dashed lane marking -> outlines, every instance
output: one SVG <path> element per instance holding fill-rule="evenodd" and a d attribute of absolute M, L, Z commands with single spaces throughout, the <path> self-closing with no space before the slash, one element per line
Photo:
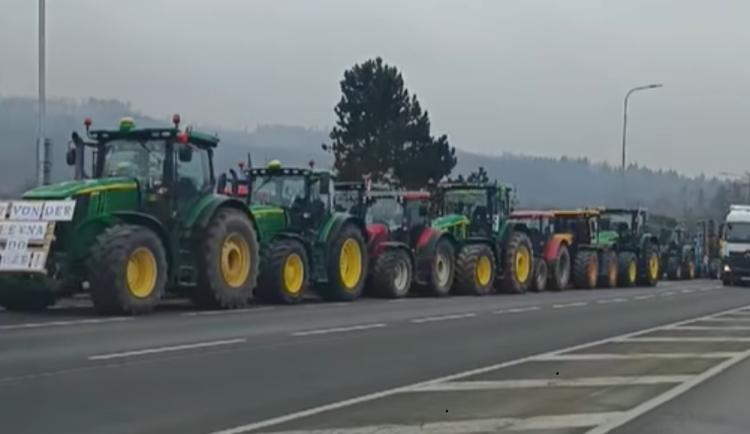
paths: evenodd
<path fill-rule="evenodd" d="M 251 307 L 253 308 L 240 309 L 211 311 L 193 312 L 183 313 L 179 316 L 188 317 L 205 316 L 228 315 L 237 314 L 254 313 L 265 312 L 275 310 L 273 307 Z"/>
<path fill-rule="evenodd" d="M 410 320 L 411 323 L 417 324 L 434 322 L 452 320 L 477 317 L 477 314 L 472 312 L 468 313 L 457 314 L 438 316 L 419 318 Z"/>
<path fill-rule="evenodd" d="M 502 314 L 505 314 L 520 313 L 536 311 L 541 310 L 541 307 L 537 306 L 532 306 L 530 307 L 514 308 L 502 310 L 495 311 L 492 313 L 498 315 Z"/>
<path fill-rule="evenodd" d="M 590 303 L 586 302 L 574 302 L 572 303 L 555 304 L 551 306 L 554 309 L 559 309 L 570 308 L 586 306 Z"/>
<path fill-rule="evenodd" d="M 91 356 L 87 359 L 92 361 L 117 359 L 147 355 L 189 350 L 241 344 L 245 343 L 247 339 L 232 339 L 230 340 L 224 340 L 203 342 L 190 344 L 162 347 L 137 350 L 124 352 L 104 354 Z"/>
<path fill-rule="evenodd" d="M 119 322 L 132 321 L 134 317 L 117 317 L 113 318 L 92 319 L 82 320 L 52 321 L 46 322 L 13 324 L 5 325 L 0 325 L 0 331 L 43 328 L 48 327 L 58 327 L 84 325 L 110 323 L 115 323 Z"/>
<path fill-rule="evenodd" d="M 598 300 L 597 303 L 599 304 L 603 304 L 620 303 L 629 301 L 625 298 L 616 298 L 612 299 L 606 299 Z"/>
<path fill-rule="evenodd" d="M 664 376 L 652 375 L 654 376 L 628 377 L 603 377 L 566 379 L 516 380 L 494 381 L 471 381 L 439 383 L 412 389 L 408 392 L 467 391 L 489 389 L 516 389 L 558 387 L 605 387 L 627 385 L 641 385 L 671 383 L 680 384 L 695 377 L 688 375 L 678 375 Z"/>
<path fill-rule="evenodd" d="M 375 323 L 373 324 L 369 324 L 344 327 L 317 329 L 302 331 L 291 333 L 292 336 L 296 336 L 300 337 L 305 336 L 322 335 L 327 334 L 340 333 L 365 330 L 388 327 L 386 323 Z"/>

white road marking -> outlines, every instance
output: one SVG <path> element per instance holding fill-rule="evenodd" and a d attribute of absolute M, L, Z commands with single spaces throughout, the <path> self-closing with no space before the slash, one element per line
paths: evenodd
<path fill-rule="evenodd" d="M 679 291 L 683 294 L 688 294 L 694 292 L 694 290 L 690 289 L 685 289 L 681 291 Z"/>
<path fill-rule="evenodd" d="M 703 319 L 698 320 L 704 322 L 714 322 L 721 323 L 734 322 L 741 323 L 746 322 L 750 322 L 750 318 L 736 317 L 717 316 L 714 316 Z"/>
<path fill-rule="evenodd" d="M 648 295 L 644 295 L 638 296 L 633 297 L 634 300 L 645 300 L 655 298 L 656 296 L 652 294 Z"/>
<path fill-rule="evenodd" d="M 131 321 L 135 318 L 132 317 L 117 317 L 113 318 L 94 319 L 82 320 L 54 321 L 45 322 L 0 325 L 0 331 L 41 328 L 48 327 L 57 327 L 72 326 L 94 324 L 110 323 Z"/>
<path fill-rule="evenodd" d="M 719 331 L 724 330 L 750 330 L 750 326 L 690 326 L 687 325 L 683 326 L 675 326 L 664 330 L 676 330 L 680 331 L 681 330 L 690 331 L 713 330 Z"/>
<path fill-rule="evenodd" d="M 534 359 L 534 361 L 577 361 L 600 360 L 631 360 L 654 359 L 678 359 L 695 358 L 699 359 L 730 358 L 743 354 L 740 352 L 716 352 L 714 353 L 646 353 L 624 354 L 605 353 L 599 354 L 594 353 L 578 354 L 564 354 L 544 356 L 540 356 Z"/>
<path fill-rule="evenodd" d="M 540 359 L 544 357 L 558 356 L 567 353 L 597 346 L 617 340 L 649 333 L 662 329 L 667 326 L 675 326 L 692 322 L 719 314 L 728 313 L 749 307 L 744 306 L 721 312 L 658 326 L 583 344 L 543 353 L 511 361 L 462 372 L 410 385 L 389 389 L 336 402 L 329 404 L 296 412 L 273 418 L 214 432 L 209 434 L 241 434 L 295 420 L 383 398 L 410 391 L 417 388 L 439 383 L 453 381 Z M 750 355 L 750 350 L 739 354 L 695 377 L 691 380 L 673 388 L 670 392 L 669 398 L 659 402 L 665 402 L 694 387 L 742 360 Z M 592 426 L 603 423 L 608 424 L 613 422 L 602 422 L 616 417 L 619 422 L 618 415 L 611 414 L 604 418 L 598 418 L 594 415 L 578 415 L 585 427 Z M 455 430 L 443 431 L 456 434 Z M 421 430 L 425 425 L 416 427 Z M 338 434 L 347 432 L 338 430 Z M 678 389 L 680 393 L 671 392 Z M 372 430 L 367 434 L 373 434 Z"/>
<path fill-rule="evenodd" d="M 624 298 L 615 298 L 613 299 L 606 299 L 598 300 L 597 303 L 600 304 L 618 303 L 625 302 L 628 300 Z"/>
<path fill-rule="evenodd" d="M 495 432 L 515 432 L 534 431 L 564 428 L 584 428 L 604 423 L 625 413 L 606 413 L 578 414 L 555 416 L 544 416 L 525 418 L 502 418 L 467 420 L 456 422 L 448 422 L 426 423 L 418 425 L 394 425 L 368 426 L 348 428 L 309 430 L 300 430 L 277 432 L 273 434 L 471 434 Z"/>
<path fill-rule="evenodd" d="M 572 302 L 574 303 L 556 304 L 551 307 L 554 309 L 570 308 L 585 306 L 589 304 L 588 302 Z"/>
<path fill-rule="evenodd" d="M 370 324 L 353 326 L 310 330 L 306 331 L 302 331 L 291 333 L 292 336 L 296 336 L 300 337 L 305 336 L 321 335 L 326 334 L 339 333 L 364 330 L 387 327 L 387 324 L 383 323 L 377 323 L 373 324 Z"/>
<path fill-rule="evenodd" d="M 448 382 L 428 385 L 410 390 L 409 392 L 429 392 L 462 391 L 497 389 L 514 389 L 560 387 L 603 387 L 629 385 L 643 385 L 673 383 L 678 384 L 692 379 L 694 375 L 682 375 L 660 376 L 601 377 L 564 379 L 532 379 L 493 381 L 482 381 Z"/>
<path fill-rule="evenodd" d="M 439 316 L 419 318 L 410 320 L 410 322 L 416 324 L 434 322 L 459 319 L 470 318 L 477 316 L 477 313 L 465 313 L 461 314 L 458 314 Z"/>
<path fill-rule="evenodd" d="M 88 360 L 94 361 L 97 360 L 108 360 L 131 357 L 163 353 L 180 351 L 215 347 L 241 344 L 246 342 L 246 339 L 232 339 L 228 340 L 212 341 L 173 346 L 153 348 L 123 352 L 98 355 L 88 357 Z"/>
<path fill-rule="evenodd" d="M 533 307 L 514 308 L 503 310 L 494 311 L 493 314 L 497 314 L 518 313 L 529 312 L 533 311 L 537 311 L 541 309 L 541 307 L 537 306 L 531 306 Z"/>
<path fill-rule="evenodd" d="M 661 298 L 662 297 L 666 297 L 676 295 L 676 294 L 677 293 L 669 291 L 671 292 L 666 292 L 660 293 Z"/>
<path fill-rule="evenodd" d="M 722 316 L 725 318 L 744 318 L 742 317 L 750 316 L 750 311 L 740 311 L 729 314 Z"/>
<path fill-rule="evenodd" d="M 619 339 L 613 342 L 653 343 L 667 343 L 674 342 L 678 343 L 689 342 L 750 342 L 750 337 L 629 337 L 631 338 Z"/>
<path fill-rule="evenodd" d="M 252 308 L 225 310 L 210 311 L 194 312 L 183 313 L 179 316 L 188 317 L 205 316 L 224 315 L 237 314 L 262 312 L 274 310 L 274 307 L 252 307 Z"/>

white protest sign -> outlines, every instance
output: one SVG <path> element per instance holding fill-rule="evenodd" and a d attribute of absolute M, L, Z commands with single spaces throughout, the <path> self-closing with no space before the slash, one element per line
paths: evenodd
<path fill-rule="evenodd" d="M 0 202 L 0 220 L 5 220 L 7 215 L 10 208 L 10 202 L 5 201 L 1 201 L 3 202 Z"/>
<path fill-rule="evenodd" d="M 29 241 L 44 241 L 49 222 L 20 222 L 2 221 L 0 224 L 0 239 L 20 238 Z"/>
<path fill-rule="evenodd" d="M 26 221 L 33 220 L 40 220 L 44 205 L 44 201 L 15 201 L 10 204 L 9 220 L 22 220 Z"/>
<path fill-rule="evenodd" d="M 29 265 L 29 269 L 35 271 L 46 271 L 46 262 L 48 253 L 45 251 L 36 251 L 32 252 L 31 259 Z"/>
<path fill-rule="evenodd" d="M 45 201 L 42 213 L 41 220 L 46 221 L 72 221 L 76 206 L 76 200 L 59 200 L 57 201 Z"/>
<path fill-rule="evenodd" d="M 24 251 L 28 250 L 28 238 L 8 238 L 6 242 L 4 251 L 8 252 L 11 251 L 19 252 L 20 251 Z"/>
<path fill-rule="evenodd" d="M 2 252 L 2 256 L 0 258 L 0 270 L 28 270 L 31 260 L 32 252 L 27 251 L 23 252 Z"/>
<path fill-rule="evenodd" d="M 0 203 L 0 211 L 3 219 L 8 213 L 8 220 L 31 221 L 37 220 L 48 221 L 72 221 L 76 205 L 76 201 L 72 200 L 57 200 L 53 201 L 16 201 Z"/>

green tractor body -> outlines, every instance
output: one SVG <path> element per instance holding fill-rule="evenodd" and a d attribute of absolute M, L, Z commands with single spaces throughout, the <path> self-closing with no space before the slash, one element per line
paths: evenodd
<path fill-rule="evenodd" d="M 697 258 L 700 249 L 696 249 L 694 240 L 683 227 L 679 226 L 673 229 L 667 242 L 663 247 L 661 252 L 662 256 L 663 271 L 669 280 L 689 280 L 697 277 L 699 264 Z"/>
<path fill-rule="evenodd" d="M 322 299 L 330 301 L 353 301 L 361 295 L 366 281 L 368 263 L 366 248 L 367 234 L 364 222 L 361 218 L 346 212 L 337 212 L 334 208 L 334 176 L 331 171 L 308 168 L 283 167 L 278 161 L 272 161 L 265 167 L 246 170 L 249 207 L 257 226 L 261 245 L 262 261 L 259 287 L 255 295 L 264 302 L 289 304 L 304 301 L 311 286 Z"/>
<path fill-rule="evenodd" d="M 600 208 L 599 231 L 597 242 L 602 245 L 610 245 L 618 255 L 618 275 L 631 275 L 630 270 L 624 267 L 631 262 L 631 258 L 636 258 L 636 284 L 646 286 L 655 286 L 660 278 L 660 261 L 659 257 L 660 247 L 659 238 L 651 232 L 647 225 L 648 219 L 648 211 L 644 208 L 623 209 L 617 208 Z"/>
<path fill-rule="evenodd" d="M 432 223 L 432 228 L 449 233 L 454 243 L 455 267 L 455 277 L 454 292 L 464 294 L 485 294 L 498 290 L 519 293 L 528 291 L 532 280 L 534 263 L 532 246 L 527 228 L 524 224 L 510 221 L 508 217 L 512 209 L 513 195 L 510 187 L 496 183 L 446 182 L 432 186 L 433 199 L 438 216 Z"/>
<path fill-rule="evenodd" d="M 173 128 L 137 129 L 130 119 L 123 119 L 118 129 L 89 131 L 88 119 L 86 140 L 75 133 L 66 157 L 68 164 L 75 167 L 76 179 L 29 190 L 17 201 L 10 201 L 4 209 L 6 231 L 37 231 L 35 235 L 26 237 L 23 248 L 4 251 L 0 268 L 0 306 L 13 310 L 40 310 L 52 305 L 58 298 L 88 289 L 96 309 L 102 313 L 137 314 L 151 312 L 167 292 L 187 296 L 200 308 L 233 308 L 247 305 L 257 284 L 259 251 L 255 224 L 244 202 L 216 193 L 212 167 L 213 151 L 218 144 L 219 138 L 180 128 L 177 115 Z M 86 173 L 84 159 L 87 153 L 94 156 L 90 173 Z M 4 244 L 19 247 L 14 236 L 4 236 Z"/>

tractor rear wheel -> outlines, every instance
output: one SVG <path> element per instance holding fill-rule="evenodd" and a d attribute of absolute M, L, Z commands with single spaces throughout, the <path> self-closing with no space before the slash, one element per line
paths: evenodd
<path fill-rule="evenodd" d="M 338 232 L 332 242 L 328 257 L 327 271 L 328 275 L 328 282 L 319 286 L 318 293 L 323 300 L 330 301 L 353 301 L 361 296 L 366 282 L 367 270 L 366 246 L 363 235 L 358 227 L 351 223 L 347 223 Z"/>
<path fill-rule="evenodd" d="M 535 259 L 534 274 L 530 290 L 534 292 L 541 292 L 545 291 L 549 277 L 549 268 L 545 259 L 540 257 Z"/>
<path fill-rule="evenodd" d="M 574 285 L 580 289 L 592 289 L 596 288 L 598 279 L 599 265 L 599 258 L 597 252 L 593 251 L 581 250 L 576 255 L 573 266 L 573 277 Z"/>
<path fill-rule="evenodd" d="M 297 239 L 279 239 L 274 242 L 263 251 L 258 286 L 255 290 L 255 294 L 259 301 L 274 304 L 293 304 L 301 302 L 304 298 L 310 282 L 309 263 L 307 253 L 304 247 Z"/>
<path fill-rule="evenodd" d="M 4 279 L 0 284 L 0 307 L 8 311 L 15 312 L 39 312 L 44 311 L 55 304 L 56 300 L 55 294 L 50 291 L 42 291 L 36 290 L 37 283 L 30 282 L 31 288 L 22 279 Z"/>
<path fill-rule="evenodd" d="M 553 291 L 561 291 L 566 289 L 570 281 L 571 265 L 571 258 L 569 249 L 566 244 L 561 244 L 558 249 L 555 259 L 550 263 L 549 270 L 549 289 Z"/>
<path fill-rule="evenodd" d="M 531 283 L 533 275 L 533 251 L 531 242 L 528 236 L 522 232 L 513 232 L 510 237 L 504 249 L 505 253 L 503 268 L 504 273 L 502 285 L 502 289 L 508 292 L 519 294 L 527 291 Z"/>
<path fill-rule="evenodd" d="M 418 293 L 428 296 L 439 297 L 449 296 L 455 279 L 455 261 L 456 263 L 454 244 L 447 238 L 442 238 L 437 241 L 431 260 L 431 264 L 429 270 L 429 278 L 426 284 L 416 286 Z"/>
<path fill-rule="evenodd" d="M 149 313 L 157 307 L 164 293 L 168 278 L 168 266 L 166 252 L 161 240 L 157 234 L 146 227 L 135 225 L 114 225 L 98 236 L 92 248 L 88 265 L 89 289 L 94 307 L 101 314 L 126 314 L 133 315 Z"/>
<path fill-rule="evenodd" d="M 600 287 L 609 288 L 613 288 L 617 287 L 618 279 L 618 273 L 617 254 L 614 252 L 611 251 L 602 253 L 602 260 L 604 264 L 605 275 L 599 277 L 599 281 L 598 283 Z"/>
<path fill-rule="evenodd" d="M 682 268 L 677 257 L 672 256 L 668 258 L 666 267 L 667 271 L 667 275 L 669 280 L 682 280 Z"/>
<path fill-rule="evenodd" d="M 464 246 L 460 251 L 456 259 L 456 272 L 454 286 L 455 293 L 462 295 L 486 295 L 492 292 L 495 280 L 496 270 L 496 263 L 494 254 L 490 246 L 483 244 L 470 244 Z"/>
<path fill-rule="evenodd" d="M 198 240 L 196 254 L 197 285 L 190 293 L 193 302 L 197 307 L 212 309 L 230 309 L 246 307 L 252 300 L 259 274 L 259 247 L 255 229 L 247 214 L 236 209 L 224 208 L 218 210 L 211 220 L 206 230 Z"/>
<path fill-rule="evenodd" d="M 377 297 L 394 299 L 406 297 L 411 287 L 413 276 L 413 267 L 411 258 L 405 249 L 399 248 L 383 252 L 377 259 L 374 265 L 371 280 L 371 293 Z"/>
<path fill-rule="evenodd" d="M 686 280 L 694 280 L 696 277 L 696 267 L 694 261 L 691 259 L 684 263 L 683 266 L 682 274 Z"/>
<path fill-rule="evenodd" d="M 638 274 L 637 257 L 633 252 L 620 252 L 618 255 L 618 286 L 623 287 L 634 287 L 637 283 Z"/>

